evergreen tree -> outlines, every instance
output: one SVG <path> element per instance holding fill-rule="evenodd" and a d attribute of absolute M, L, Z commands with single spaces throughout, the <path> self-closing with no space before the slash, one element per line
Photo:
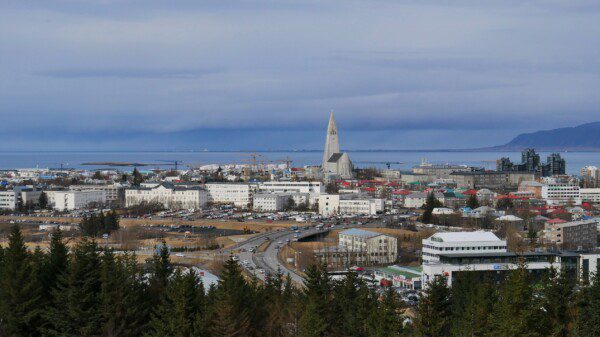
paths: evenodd
<path fill-rule="evenodd" d="M 373 311 L 374 315 L 373 319 L 374 325 L 369 336 L 376 337 L 388 337 L 386 336 L 394 337 L 401 336 L 405 333 L 400 312 L 403 306 L 402 302 L 393 288 L 389 286 L 384 294 L 378 309 Z"/>
<path fill-rule="evenodd" d="M 251 323 L 251 313 L 247 308 L 251 306 L 252 291 L 251 287 L 247 284 L 240 272 L 237 262 L 230 259 L 226 262 L 221 279 L 214 295 L 214 303 L 211 320 L 211 332 L 213 336 L 223 337 L 228 336 L 235 337 L 252 336 L 260 333 L 253 330 Z"/>
<path fill-rule="evenodd" d="M 451 321 L 451 294 L 447 285 L 447 281 L 445 277 L 436 277 L 420 295 L 419 304 L 417 309 L 418 313 L 416 324 L 416 335 L 424 337 L 441 337 L 450 335 Z"/>
<path fill-rule="evenodd" d="M 600 336 L 600 273 L 596 273 L 592 280 L 591 284 L 585 285 L 579 294 L 577 302 L 577 311 L 578 313 L 574 328 L 576 337 L 595 337 Z"/>
<path fill-rule="evenodd" d="M 476 196 L 477 195 L 470 195 L 468 199 L 467 200 L 466 206 L 472 209 L 476 209 L 476 208 L 480 207 L 479 202 Z"/>
<path fill-rule="evenodd" d="M 50 325 L 45 334 L 53 336 L 99 336 L 101 331 L 102 323 L 100 294 L 101 290 L 101 284 L 100 275 L 101 265 L 98 246 L 94 241 L 90 241 L 85 238 L 75 246 L 69 266 L 68 272 L 59 278 L 59 287 L 52 292 L 53 298 L 53 306 L 47 309 L 46 318 Z"/>
<path fill-rule="evenodd" d="M 569 328 L 572 323 L 571 308 L 574 286 L 574 280 L 567 276 L 564 271 L 558 274 L 552 269 L 548 276 L 544 281 L 542 285 L 542 306 L 545 319 L 544 323 L 547 327 L 545 331 L 549 336 L 562 337 L 567 337 L 570 333 Z"/>
<path fill-rule="evenodd" d="M 169 279 L 173 272 L 173 267 L 171 263 L 169 249 L 164 239 L 159 249 L 158 254 L 154 254 L 151 263 L 151 274 L 149 282 L 149 292 L 153 306 L 158 305 L 163 295 L 166 291 L 169 281 Z"/>
<path fill-rule="evenodd" d="M 49 249 L 49 253 L 44 257 L 42 266 L 39 277 L 41 288 L 41 300 L 44 313 L 49 307 L 54 306 L 53 301 L 52 293 L 58 289 L 59 281 L 68 270 L 68 249 L 63 241 L 62 231 L 60 229 L 56 229 L 52 234 Z M 45 330 L 48 326 L 48 322 L 44 321 L 40 326 L 40 330 Z"/>
<path fill-rule="evenodd" d="M 427 197 L 426 202 L 423 207 L 425 211 L 422 215 L 422 222 L 426 223 L 430 223 L 432 220 L 432 215 L 433 209 L 438 207 L 442 207 L 443 205 L 435 196 L 434 192 L 430 192 Z"/>
<path fill-rule="evenodd" d="M 36 323 L 39 313 L 39 303 L 40 299 L 39 292 L 39 284 L 33 268 L 32 258 L 26 249 L 19 226 L 15 225 L 11 229 L 8 246 L 3 252 L 3 258 L 0 267 L 0 336 L 32 336 L 36 335 Z"/>
<path fill-rule="evenodd" d="M 100 315 L 102 323 L 102 336 L 140 336 L 146 323 L 147 313 L 147 303 L 144 297 L 144 289 L 142 285 L 141 276 L 135 256 L 125 254 L 117 257 L 113 254 L 112 250 L 105 250 L 101 260 L 101 269 L 100 276 L 101 280 L 100 303 Z"/>
<path fill-rule="evenodd" d="M 332 302 L 332 292 L 330 280 L 323 265 L 313 265 L 308 268 L 306 273 L 307 275 L 305 282 L 304 301 L 305 305 L 303 311 L 299 324 L 299 335 L 303 337 L 309 337 L 328 336 L 331 330 L 332 315 L 330 310 Z"/>
<path fill-rule="evenodd" d="M 135 186 L 140 186 L 140 185 L 143 181 L 144 180 L 142 174 L 139 172 L 137 168 L 134 168 L 133 173 L 132 171 L 133 180 L 132 185 Z"/>
<path fill-rule="evenodd" d="M 48 198 L 46 193 L 42 191 L 38 199 L 38 203 L 40 208 L 42 209 L 46 209 L 48 205 Z"/>
<path fill-rule="evenodd" d="M 528 276 L 527 271 L 522 265 L 518 269 L 511 271 L 498 292 L 498 298 L 493 308 L 491 320 L 489 336 L 538 336 L 543 335 L 539 330 L 541 322 L 541 304 L 534 298 L 532 285 Z"/>
<path fill-rule="evenodd" d="M 179 336 L 183 337 L 194 336 L 206 336 L 207 332 L 205 324 L 205 316 L 204 289 L 198 277 L 191 268 L 188 273 L 183 274 L 180 270 L 176 271 L 166 293 L 161 302 L 152 316 L 152 320 L 150 324 L 151 336 Z"/>
<path fill-rule="evenodd" d="M 489 280 L 481 282 L 474 273 L 461 273 L 453 283 L 451 291 L 452 304 L 451 308 L 452 312 L 452 325 L 451 332 L 453 336 L 484 336 L 488 331 L 491 313 L 495 299 L 495 292 L 494 288 Z"/>

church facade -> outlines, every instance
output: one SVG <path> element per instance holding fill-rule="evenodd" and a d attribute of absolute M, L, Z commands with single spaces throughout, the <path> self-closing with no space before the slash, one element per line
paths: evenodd
<path fill-rule="evenodd" d="M 353 177 L 353 166 L 348 154 L 340 151 L 338 130 L 335 121 L 333 112 L 331 112 L 328 125 L 324 150 L 323 156 L 322 169 L 325 180 L 329 180 L 338 178 L 349 179 Z"/>

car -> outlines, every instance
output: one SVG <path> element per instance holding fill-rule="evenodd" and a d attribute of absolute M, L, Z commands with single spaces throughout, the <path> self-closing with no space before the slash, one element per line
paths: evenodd
<path fill-rule="evenodd" d="M 175 255 L 178 257 L 184 257 L 186 256 L 182 253 L 176 253 Z"/>

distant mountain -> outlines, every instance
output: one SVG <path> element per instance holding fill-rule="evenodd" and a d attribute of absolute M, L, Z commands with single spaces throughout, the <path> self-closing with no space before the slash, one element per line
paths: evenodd
<path fill-rule="evenodd" d="M 489 150 L 521 150 L 525 148 L 532 147 L 539 151 L 600 151 L 600 122 L 594 122 L 573 127 L 570 127 L 520 134 L 508 143 L 500 146 L 489 148 Z"/>

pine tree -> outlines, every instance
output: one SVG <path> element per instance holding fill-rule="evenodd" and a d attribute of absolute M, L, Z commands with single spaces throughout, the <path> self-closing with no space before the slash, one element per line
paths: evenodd
<path fill-rule="evenodd" d="M 100 313 L 102 324 L 102 336 L 140 336 L 146 323 L 147 313 L 147 303 L 144 297 L 144 289 L 142 285 L 141 276 L 135 256 L 125 254 L 117 257 L 116 258 L 112 250 L 105 250 L 101 260 L 101 276 L 100 309 Z"/>
<path fill-rule="evenodd" d="M 426 223 L 430 223 L 432 219 L 432 213 L 434 208 L 441 207 L 443 206 L 441 202 L 435 197 L 434 192 L 430 192 L 427 197 L 425 205 L 423 207 L 425 211 L 422 215 L 422 222 Z"/>
<path fill-rule="evenodd" d="M 577 301 L 577 311 L 578 313 L 574 328 L 576 337 L 595 337 L 600 336 L 600 273 L 596 273 L 591 282 L 591 284 L 585 285 L 579 294 Z"/>
<path fill-rule="evenodd" d="M 251 313 L 246 309 L 252 305 L 251 300 L 253 296 L 252 289 L 246 282 L 241 274 L 238 264 L 230 258 L 226 263 L 221 279 L 214 295 L 214 303 L 211 321 L 211 332 L 213 336 L 227 336 L 236 337 L 251 336 L 255 333 L 251 324 Z"/>
<path fill-rule="evenodd" d="M 168 286 L 169 279 L 173 272 L 173 267 L 171 263 L 169 249 L 164 240 L 163 240 L 159 250 L 158 254 L 154 254 L 151 263 L 151 274 L 149 282 L 149 292 L 153 306 L 158 305 Z"/>
<path fill-rule="evenodd" d="M 133 179 L 132 185 L 135 186 L 140 186 L 140 185 L 143 181 L 143 177 L 136 167 L 133 171 L 132 173 Z"/>
<path fill-rule="evenodd" d="M 330 280 L 324 266 L 320 265 L 313 265 L 308 268 L 306 274 L 304 300 L 305 306 L 299 324 L 299 335 L 303 337 L 308 337 L 327 336 L 331 330 L 332 315 L 330 310 L 332 302 L 332 292 Z"/>
<path fill-rule="evenodd" d="M 46 193 L 42 191 L 38 199 L 38 203 L 41 209 L 46 209 L 46 208 L 48 205 L 48 198 Z"/>
<path fill-rule="evenodd" d="M 445 277 L 437 277 L 429 283 L 426 288 L 420 296 L 418 308 L 417 307 L 418 315 L 416 323 L 416 332 L 417 336 L 436 337 L 449 336 L 451 325 L 451 294 L 447 285 L 447 281 Z"/>
<path fill-rule="evenodd" d="M 90 241 L 84 238 L 74 249 L 67 273 L 59 278 L 59 287 L 52 292 L 54 305 L 46 311 L 46 319 L 51 325 L 46 331 L 46 335 L 57 336 L 97 336 L 101 334 L 102 318 L 100 312 L 100 296 L 101 286 L 100 273 L 101 265 L 98 246 L 94 241 Z"/>
<path fill-rule="evenodd" d="M 8 247 L 3 250 L 3 258 L 0 267 L 0 336 L 32 336 L 36 335 L 36 322 L 39 316 L 40 308 L 39 284 L 32 265 L 32 259 L 25 246 L 19 226 L 17 224 L 11 228 Z"/>
<path fill-rule="evenodd" d="M 545 332 L 550 336 L 561 337 L 567 337 L 570 333 L 569 328 L 571 325 L 573 318 L 570 314 L 574 288 L 574 282 L 564 271 L 558 274 L 552 269 L 542 284 L 542 305 L 545 318 L 544 323 L 546 326 Z"/>
<path fill-rule="evenodd" d="M 368 335 L 374 337 L 388 337 L 386 336 L 395 337 L 401 336 L 405 333 L 400 312 L 403 306 L 402 302 L 393 288 L 389 287 L 384 294 L 378 309 L 374 311 L 373 324 L 372 332 Z"/>
<path fill-rule="evenodd" d="M 60 278 L 68 271 L 68 249 L 63 241 L 62 232 L 60 229 L 56 229 L 52 234 L 49 249 L 49 253 L 44 256 L 43 263 L 39 271 L 41 303 L 43 308 L 43 312 L 54 305 L 52 294 L 58 287 Z M 43 331 L 49 327 L 48 322 L 44 319 L 38 330 Z"/>
<path fill-rule="evenodd" d="M 458 275 L 457 279 L 453 283 L 451 291 L 452 304 L 451 308 L 452 312 L 452 327 L 451 332 L 453 336 L 484 336 L 488 331 L 491 313 L 495 299 L 495 291 L 488 279 L 483 282 L 479 281 L 474 273 L 464 272 Z"/>
<path fill-rule="evenodd" d="M 477 195 L 470 195 L 470 197 L 468 198 L 466 206 L 472 209 L 475 209 L 479 207 L 479 202 L 476 196 Z"/>
<path fill-rule="evenodd" d="M 500 337 L 509 336 L 541 336 L 538 324 L 542 322 L 540 310 L 541 304 L 534 298 L 532 285 L 528 276 L 527 271 L 522 264 L 517 269 L 510 272 L 500 289 L 498 294 L 498 298 L 493 308 L 491 320 L 489 336 L 496 336 Z"/>
<path fill-rule="evenodd" d="M 207 332 L 205 324 L 205 316 L 204 289 L 198 277 L 192 268 L 187 273 L 183 274 L 179 269 L 174 273 L 172 281 L 160 304 L 152 316 L 152 320 L 150 324 L 151 336 L 179 336 L 183 337 L 194 336 L 205 336 Z"/>

